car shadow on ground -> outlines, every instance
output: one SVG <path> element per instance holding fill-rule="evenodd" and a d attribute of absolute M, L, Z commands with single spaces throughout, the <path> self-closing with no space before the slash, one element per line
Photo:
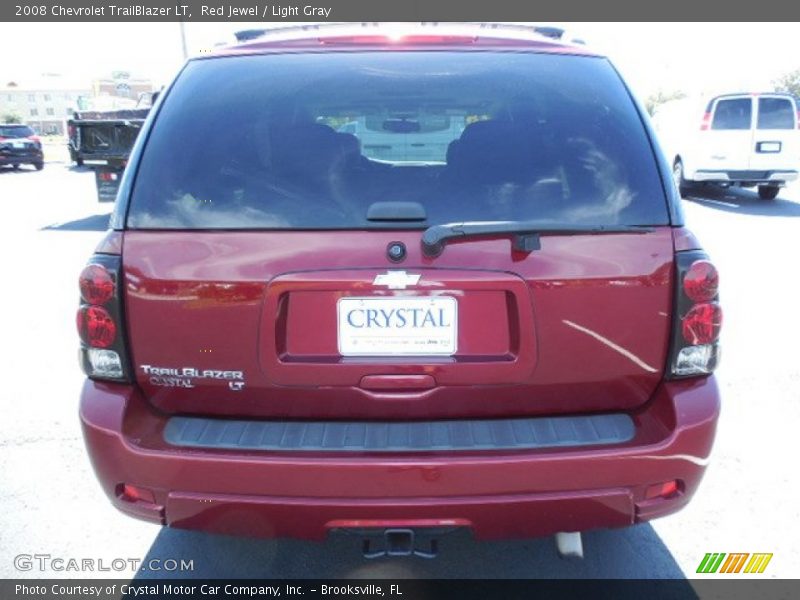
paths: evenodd
<path fill-rule="evenodd" d="M 18 169 L 14 169 L 9 166 L 0 166 L 0 175 L 22 175 L 39 172 L 31 165 L 22 164 Z"/>
<path fill-rule="evenodd" d="M 105 231 L 109 228 L 110 218 L 111 214 L 99 214 L 71 221 L 49 225 L 42 228 L 42 231 L 94 231 L 101 232 Z"/>
<path fill-rule="evenodd" d="M 240 538 L 165 528 L 157 536 L 136 575 L 137 579 L 157 578 L 240 579 L 259 578 L 298 579 L 381 578 L 390 579 L 413 578 L 470 579 L 560 579 L 564 578 L 613 579 L 685 579 L 684 574 L 652 527 L 648 523 L 624 529 L 592 531 L 583 536 L 585 558 L 581 560 L 565 560 L 558 558 L 552 538 L 518 541 L 476 542 L 465 532 L 452 533 L 441 538 L 439 556 L 434 559 L 414 557 L 366 559 L 361 555 L 360 537 L 337 534 L 322 543 L 282 539 L 272 540 Z M 157 566 L 168 559 L 193 561 L 193 571 L 175 572 L 146 570 L 154 558 Z M 686 592 L 692 589 L 686 581 Z"/>
<path fill-rule="evenodd" d="M 785 217 L 800 217 L 800 204 L 786 199 L 787 191 L 783 189 L 775 200 L 763 200 L 759 198 L 757 193 L 748 189 L 736 188 L 727 188 L 708 184 L 695 186 L 684 196 L 684 200 L 711 208 L 733 213 L 758 216 Z"/>

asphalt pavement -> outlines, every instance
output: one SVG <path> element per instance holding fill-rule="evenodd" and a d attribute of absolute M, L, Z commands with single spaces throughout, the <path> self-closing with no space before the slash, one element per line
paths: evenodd
<path fill-rule="evenodd" d="M 343 535 L 322 543 L 237 538 L 166 529 L 126 517 L 111 507 L 97 484 L 83 447 L 77 416 L 77 401 L 83 377 L 78 367 L 75 322 L 78 273 L 106 228 L 111 205 L 97 203 L 92 172 L 51 161 L 43 171 L 0 169 L 0 277 L 3 292 L 0 298 L 0 362 L 3 374 L 0 405 L 0 577 L 131 577 L 138 574 L 135 567 L 112 573 L 96 570 L 114 559 L 191 559 L 194 570 L 178 573 L 140 569 L 138 577 L 343 577 L 690 578 L 706 552 L 770 552 L 775 555 L 763 577 L 797 577 L 800 563 L 800 488 L 793 444 L 800 430 L 800 363 L 796 347 L 799 332 L 797 270 L 793 259 L 800 255 L 800 185 L 784 190 L 776 201 L 760 201 L 753 192 L 701 189 L 684 203 L 688 221 L 721 271 L 721 292 L 725 315 L 722 364 L 718 374 L 723 396 L 723 411 L 711 464 L 697 496 L 688 507 L 676 515 L 628 529 L 591 532 L 584 536 L 585 560 L 559 561 L 551 539 L 505 542 L 476 542 L 461 534 L 442 539 L 440 558 L 363 559 L 358 541 Z M 95 571 L 20 570 L 20 554 L 95 560 Z"/>

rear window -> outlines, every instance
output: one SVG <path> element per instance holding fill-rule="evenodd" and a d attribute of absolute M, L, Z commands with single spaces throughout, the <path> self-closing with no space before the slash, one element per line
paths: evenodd
<path fill-rule="evenodd" d="M 342 229 L 415 227 L 464 220 L 530 220 L 583 224 L 667 225 L 667 204 L 656 161 L 640 117 L 617 74 L 606 59 L 526 53 L 381 52 L 343 53 L 246 56 L 190 61 L 162 105 L 142 155 L 129 208 L 127 226 L 142 229 Z M 367 220 L 369 206 L 388 201 L 419 203 L 424 209 L 427 221 L 408 224 Z"/>
<path fill-rule="evenodd" d="M 769 97 L 761 97 L 758 102 L 758 118 L 757 129 L 795 129 L 795 111 L 793 103 L 789 98 Z"/>
<path fill-rule="evenodd" d="M 27 126 L 16 126 L 0 125 L 0 137 L 11 138 L 23 138 L 35 135 L 33 130 Z"/>
<path fill-rule="evenodd" d="M 711 128 L 715 130 L 747 130 L 751 128 L 752 118 L 752 102 L 750 98 L 737 98 L 735 99 L 724 99 L 717 102 L 716 108 Z"/>

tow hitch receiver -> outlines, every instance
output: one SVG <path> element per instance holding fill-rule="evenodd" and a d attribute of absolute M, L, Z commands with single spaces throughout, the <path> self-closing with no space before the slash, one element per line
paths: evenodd
<path fill-rule="evenodd" d="M 413 529 L 386 529 L 383 533 L 383 548 L 376 548 L 375 538 L 363 538 L 363 554 L 365 558 L 372 559 L 387 556 L 391 557 L 414 556 L 431 559 L 436 557 L 438 553 L 438 540 L 430 537 L 427 549 L 420 549 L 416 547 L 416 537 Z"/>

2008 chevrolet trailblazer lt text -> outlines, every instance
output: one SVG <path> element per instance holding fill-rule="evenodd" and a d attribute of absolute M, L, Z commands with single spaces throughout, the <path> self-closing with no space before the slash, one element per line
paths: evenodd
<path fill-rule="evenodd" d="M 109 232 L 80 276 L 81 361 L 88 376 L 79 405 L 86 445 L 101 486 L 116 507 L 131 515 L 174 527 L 247 535 L 323 539 L 334 530 L 363 535 L 365 555 L 435 554 L 437 536 L 462 527 L 480 539 L 554 535 L 560 554 L 581 555 L 580 531 L 627 526 L 671 513 L 686 505 L 698 488 L 711 451 L 719 409 L 715 370 L 721 321 L 717 271 L 684 224 L 677 190 L 645 115 L 607 59 L 561 39 L 551 30 L 495 25 L 404 24 L 402 35 L 379 24 L 298 27 L 256 36 L 253 40 L 188 62 L 148 115 L 123 177 Z M 355 122 L 383 134 L 361 140 L 342 126 Z"/>

